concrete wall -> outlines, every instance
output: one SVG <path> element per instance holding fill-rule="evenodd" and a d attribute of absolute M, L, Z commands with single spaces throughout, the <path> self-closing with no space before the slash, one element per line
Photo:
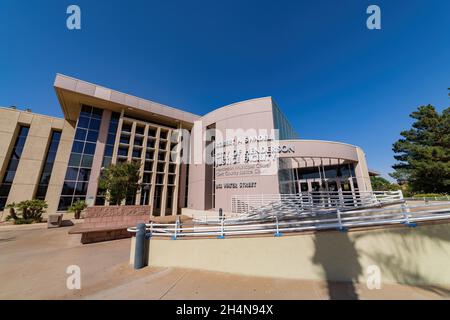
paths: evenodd
<path fill-rule="evenodd" d="M 266 134 L 270 134 L 274 128 L 273 115 L 273 101 L 271 97 L 264 98 L 252 99 L 233 104 L 214 110 L 203 117 L 195 123 L 191 138 L 191 155 L 194 155 L 194 160 L 201 158 L 205 151 L 204 146 L 205 142 L 204 137 L 205 131 L 209 125 L 215 124 L 215 130 L 223 135 L 215 137 L 217 142 L 229 139 L 238 138 L 262 134 L 259 130 L 267 130 Z M 256 187 L 250 189 L 240 190 L 229 188 L 215 189 L 215 208 L 222 208 L 226 211 L 231 211 L 231 200 L 232 196 L 244 192 L 247 194 L 275 194 L 279 192 L 277 167 L 273 169 L 271 174 L 264 174 L 231 176 L 219 176 L 216 170 L 216 184 L 221 184 L 247 182 L 256 183 Z M 190 165 L 189 180 L 188 207 L 194 209 L 204 210 L 210 208 L 207 198 L 211 191 L 206 189 L 205 181 L 206 177 L 206 167 L 205 163 L 194 163 Z M 217 153 L 219 149 L 226 151 L 232 150 L 234 146 L 215 149 Z M 234 135 L 227 135 L 233 130 L 238 130 L 242 130 Z M 229 167 L 232 171 L 235 166 L 231 165 L 226 167 Z M 196 190 L 205 190 L 205 192 L 200 192 Z M 243 144 L 242 148 L 247 147 Z"/>
<path fill-rule="evenodd" d="M 51 136 L 52 130 L 57 130 L 62 132 L 61 137 L 46 196 L 46 200 L 49 206 L 46 212 L 55 212 L 57 207 L 72 143 L 74 132 L 74 123 L 61 119 L 12 109 L 0 108 L 0 165 L 1 169 L 0 176 L 3 177 L 7 166 L 13 145 L 17 135 L 19 126 L 24 125 L 30 128 L 9 194 L 7 203 L 17 202 L 32 199 L 35 195 L 46 156 Z"/>
<path fill-rule="evenodd" d="M 400 226 L 378 229 L 354 231 L 346 233 L 329 231 L 298 235 L 288 235 L 281 237 L 257 237 L 218 239 L 170 240 L 155 238 L 150 239 L 149 266 L 192 268 L 255 276 L 318 280 L 366 282 L 368 266 L 377 265 L 381 271 L 381 279 L 383 283 L 397 283 L 432 286 L 436 288 L 450 285 L 450 223 L 434 223 L 411 228 Z M 130 263 L 134 261 L 134 248 L 132 243 Z"/>

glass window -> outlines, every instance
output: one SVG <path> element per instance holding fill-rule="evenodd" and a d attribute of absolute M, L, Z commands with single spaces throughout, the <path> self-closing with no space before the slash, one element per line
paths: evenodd
<path fill-rule="evenodd" d="M 75 188 L 75 186 L 76 182 L 73 182 L 67 181 L 63 183 L 62 195 L 73 195 Z"/>
<path fill-rule="evenodd" d="M 75 141 L 74 140 L 72 148 L 72 152 L 77 153 L 83 153 L 84 144 L 83 142 Z"/>
<path fill-rule="evenodd" d="M 111 165 L 112 161 L 112 158 L 110 157 L 104 157 L 102 165 L 104 167 L 109 167 L 107 166 Z"/>
<path fill-rule="evenodd" d="M 140 158 L 141 154 L 141 150 L 137 149 L 134 149 L 132 153 L 132 157 L 136 158 Z"/>
<path fill-rule="evenodd" d="M 81 154 L 73 153 L 72 153 L 69 160 L 69 166 L 79 167 L 81 160 Z"/>
<path fill-rule="evenodd" d="M 75 139 L 72 148 L 72 153 L 69 160 L 69 165 L 66 174 L 66 193 L 68 188 L 75 191 L 76 195 L 69 198 L 70 194 L 64 194 L 60 201 L 58 210 L 66 210 L 70 204 L 78 199 L 83 200 L 86 192 L 87 188 L 96 147 L 96 143 L 98 138 L 98 131 L 100 127 L 102 118 L 103 110 L 89 106 L 83 105 L 81 111 L 77 124 Z M 59 140 L 61 135 L 55 135 L 55 139 Z M 49 154 L 49 159 L 53 159 L 53 155 Z M 71 195 L 75 195 L 72 191 Z"/>
<path fill-rule="evenodd" d="M 100 128 L 101 120 L 97 119 L 93 119 L 93 118 L 90 120 L 89 129 L 93 130 L 97 130 L 97 132 Z"/>
<path fill-rule="evenodd" d="M 81 112 L 80 111 L 80 116 L 86 116 L 90 117 L 92 112 L 92 107 L 84 105 L 82 105 Z"/>
<path fill-rule="evenodd" d="M 85 146 L 84 150 L 84 154 L 94 155 L 95 154 L 95 150 L 96 144 L 92 143 L 86 143 Z"/>
<path fill-rule="evenodd" d="M 123 134 L 120 138 L 120 143 L 125 144 L 129 144 L 130 140 L 130 137 L 126 136 L 123 136 Z"/>
<path fill-rule="evenodd" d="M 98 133 L 97 131 L 89 130 L 87 135 L 86 140 L 90 142 L 97 142 L 98 137 Z"/>
<path fill-rule="evenodd" d="M 134 133 L 141 135 L 145 134 L 144 133 L 145 128 L 140 126 L 137 126 L 136 128 L 136 132 Z"/>
<path fill-rule="evenodd" d="M 50 179 L 51 175 L 51 172 L 43 172 L 41 176 L 40 183 L 41 184 L 49 184 Z"/>
<path fill-rule="evenodd" d="M 8 197 L 10 191 L 11 185 L 12 184 L 4 183 L 0 185 L 0 197 L 6 197 L 4 196 Z"/>
<path fill-rule="evenodd" d="M 113 146 L 111 145 L 106 145 L 105 148 L 104 154 L 105 158 L 106 156 L 108 157 L 112 157 L 113 153 Z"/>
<path fill-rule="evenodd" d="M 146 161 L 144 167 L 144 171 L 152 171 L 153 163 L 149 161 Z"/>
<path fill-rule="evenodd" d="M 78 175 L 78 181 L 89 181 L 91 171 L 90 169 L 80 168 Z"/>
<path fill-rule="evenodd" d="M 146 172 L 143 176 L 143 183 L 150 183 L 151 181 L 151 174 L 147 173 Z"/>
<path fill-rule="evenodd" d="M 82 158 L 81 166 L 84 167 L 90 168 L 92 167 L 93 159 L 94 157 L 90 155 L 84 155 Z"/>
<path fill-rule="evenodd" d="M 107 140 L 106 144 L 110 145 L 114 145 L 115 143 L 115 139 L 116 135 L 114 134 L 109 134 L 107 138 Z"/>
<path fill-rule="evenodd" d="M 148 132 L 148 136 L 153 137 L 157 136 L 156 135 L 156 129 L 152 128 L 149 128 Z"/>
<path fill-rule="evenodd" d="M 78 127 L 79 128 L 89 128 L 89 126 L 90 118 L 86 117 L 80 116 L 78 120 L 77 128 Z"/>
<path fill-rule="evenodd" d="M 78 182 L 76 185 L 75 191 L 75 195 L 86 195 L 87 191 L 88 183 L 86 182 Z"/>
<path fill-rule="evenodd" d="M 122 127 L 122 131 L 127 132 L 131 132 L 132 126 L 131 124 L 127 123 L 123 123 Z"/>
<path fill-rule="evenodd" d="M 7 171 L 16 171 L 19 163 L 19 159 L 17 159 L 13 158 L 15 159 L 11 159 L 7 167 Z"/>
<path fill-rule="evenodd" d="M 168 131 L 161 130 L 160 135 L 160 139 L 167 139 L 168 133 Z"/>
<path fill-rule="evenodd" d="M 128 149 L 124 148 L 119 148 L 118 151 L 118 155 L 121 156 L 127 156 L 128 152 Z"/>
<path fill-rule="evenodd" d="M 135 137 L 134 141 L 134 145 L 137 146 L 142 146 L 143 142 L 143 138 L 141 137 Z"/>
<path fill-rule="evenodd" d="M 156 179 L 156 183 L 159 184 L 163 184 L 164 178 L 164 174 L 157 174 Z"/>
<path fill-rule="evenodd" d="M 87 129 L 84 129 L 78 128 L 76 131 L 74 139 L 77 140 L 84 141 L 86 138 L 87 133 Z"/>
<path fill-rule="evenodd" d="M 158 163 L 157 166 L 157 171 L 160 172 L 164 172 L 165 170 L 165 163 Z"/>
<path fill-rule="evenodd" d="M 55 161 L 56 157 L 56 152 L 50 151 L 49 151 L 47 155 L 47 162 L 52 163 Z"/>
<path fill-rule="evenodd" d="M 98 108 L 92 108 L 92 118 L 96 119 L 100 119 L 102 118 L 103 110 Z"/>
<path fill-rule="evenodd" d="M 60 196 L 60 201 L 58 206 L 58 210 L 67 210 L 69 208 L 72 203 L 73 196 L 62 196 L 61 198 Z"/>
<path fill-rule="evenodd" d="M 65 180 L 70 180 L 75 181 L 77 180 L 78 172 L 78 167 L 68 167 L 66 173 Z"/>
<path fill-rule="evenodd" d="M 24 137 L 26 138 L 29 132 L 29 127 L 23 126 L 21 127 L 20 127 L 18 136 L 20 137 Z"/>

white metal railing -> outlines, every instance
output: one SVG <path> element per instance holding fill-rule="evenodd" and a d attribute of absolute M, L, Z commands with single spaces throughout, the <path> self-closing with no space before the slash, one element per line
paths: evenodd
<path fill-rule="evenodd" d="M 398 191 L 379 191 L 369 192 L 357 191 L 331 192 L 327 191 L 311 192 L 304 192 L 296 194 L 260 194 L 236 195 L 232 196 L 231 203 L 232 212 L 239 214 L 251 214 L 261 209 L 263 210 L 269 207 L 296 207 L 302 210 L 321 209 L 338 208 L 345 209 L 349 208 L 371 206 L 402 201 L 404 196 L 400 190 Z"/>
<path fill-rule="evenodd" d="M 153 223 L 147 224 L 147 231 L 152 236 L 170 237 L 174 239 L 185 237 L 210 236 L 214 236 L 221 238 L 228 236 L 263 234 L 271 233 L 275 235 L 281 235 L 282 233 L 293 232 L 334 229 L 345 230 L 350 228 L 399 224 L 414 226 L 417 222 L 450 219 L 450 202 L 443 208 L 443 204 L 434 204 L 409 206 L 403 204 L 394 208 L 381 208 L 359 209 L 344 211 L 337 210 L 334 214 L 327 213 L 323 215 L 305 214 L 297 216 L 297 218 L 281 219 L 277 216 L 273 216 L 259 221 L 252 221 L 245 223 L 234 222 L 227 219 L 223 219 L 218 223 L 212 225 L 189 223 L 181 224 L 178 220 L 176 223 L 166 224 Z M 136 232 L 136 228 L 132 227 L 127 230 L 132 233 Z"/>

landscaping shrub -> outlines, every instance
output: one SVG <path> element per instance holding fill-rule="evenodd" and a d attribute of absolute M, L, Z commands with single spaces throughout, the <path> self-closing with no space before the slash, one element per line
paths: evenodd
<path fill-rule="evenodd" d="M 48 206 L 45 200 L 32 199 L 34 200 L 28 200 L 22 201 L 18 203 L 13 203 L 8 206 L 10 213 L 6 220 L 14 220 L 14 224 L 29 224 L 42 221 L 42 216 Z"/>
<path fill-rule="evenodd" d="M 413 195 L 413 198 L 445 198 L 449 195 L 444 194 L 434 193 L 426 193 L 422 194 L 417 194 Z"/>
<path fill-rule="evenodd" d="M 86 201 L 78 200 L 71 205 L 68 210 L 70 212 L 74 212 L 75 219 L 80 219 L 81 215 L 81 211 L 85 209 L 87 206 L 88 205 L 84 202 Z"/>

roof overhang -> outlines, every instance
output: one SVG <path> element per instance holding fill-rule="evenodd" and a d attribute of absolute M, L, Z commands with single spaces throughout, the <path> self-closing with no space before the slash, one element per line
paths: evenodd
<path fill-rule="evenodd" d="M 147 119 L 150 123 L 152 119 L 161 123 L 165 123 L 169 125 L 175 125 L 180 124 L 184 127 L 190 128 L 200 117 L 191 113 L 151 101 L 133 96 L 100 86 L 60 74 L 56 75 L 54 87 L 64 115 L 65 119 L 75 121 L 78 117 L 80 106 L 84 104 L 114 111 L 115 112 L 120 112 L 124 111 L 126 115 Z"/>

